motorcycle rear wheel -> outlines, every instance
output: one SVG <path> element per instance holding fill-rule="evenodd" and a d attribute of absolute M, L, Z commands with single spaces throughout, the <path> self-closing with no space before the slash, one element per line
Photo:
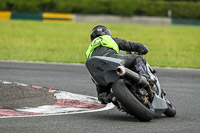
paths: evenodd
<path fill-rule="evenodd" d="M 147 122 L 153 119 L 155 115 L 155 114 L 154 110 L 150 109 L 141 103 L 127 87 L 125 83 L 124 79 L 119 79 L 113 84 L 112 89 L 115 96 L 120 103 L 121 103 L 128 113 L 132 115 L 136 118 L 141 121 Z"/>

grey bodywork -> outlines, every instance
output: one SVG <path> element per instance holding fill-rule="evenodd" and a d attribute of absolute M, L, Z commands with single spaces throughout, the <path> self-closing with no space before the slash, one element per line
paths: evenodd
<path fill-rule="evenodd" d="M 121 78 L 117 73 L 116 71 L 118 66 L 123 66 L 123 61 L 119 59 L 109 57 L 97 56 L 93 56 L 93 57 L 89 59 L 86 63 L 86 66 L 92 78 L 95 83 L 103 86 L 111 86 L 112 88 L 112 84 L 116 81 Z M 152 90 L 154 93 L 154 98 L 152 102 L 152 105 L 155 110 L 155 115 L 161 115 L 168 107 L 166 103 L 166 98 L 162 95 L 162 91 L 157 75 L 152 73 L 152 68 L 147 62 L 146 65 L 147 71 L 151 79 L 158 81 L 153 85 Z"/>

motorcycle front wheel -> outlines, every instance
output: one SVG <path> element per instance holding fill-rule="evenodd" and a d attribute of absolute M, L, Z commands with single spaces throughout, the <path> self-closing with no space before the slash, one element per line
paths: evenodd
<path fill-rule="evenodd" d="M 168 117 L 174 117 L 176 114 L 176 110 L 172 103 L 165 97 L 165 98 L 167 102 L 166 102 L 168 107 L 167 110 L 163 113 Z"/>
<path fill-rule="evenodd" d="M 143 121 L 147 122 L 153 119 L 155 115 L 155 113 L 153 109 L 151 108 L 149 108 L 140 102 L 134 95 L 127 87 L 125 83 L 124 79 L 119 79 L 113 84 L 112 89 L 114 94 L 117 99 L 122 105 L 129 114 L 134 116 L 136 118 L 141 121 Z"/>

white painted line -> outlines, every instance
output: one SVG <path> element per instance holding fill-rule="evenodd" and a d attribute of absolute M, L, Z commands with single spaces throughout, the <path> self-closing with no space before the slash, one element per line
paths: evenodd
<path fill-rule="evenodd" d="M 40 64 L 50 64 L 54 65 L 52 64 L 59 65 L 68 65 L 73 66 L 71 65 L 80 66 L 85 66 L 85 64 L 83 63 L 69 63 L 55 62 L 49 62 L 35 61 L 25 61 L 11 60 L 0 60 L 0 62 L 15 63 L 25 63 Z M 200 71 L 200 69 L 196 68 L 185 68 L 171 67 L 166 67 L 152 66 L 153 68 L 160 69 L 167 69 L 182 70 L 187 70 L 196 71 Z"/>
<path fill-rule="evenodd" d="M 14 63 L 26 63 L 39 64 L 49 64 L 62 65 L 72 65 L 85 66 L 85 64 L 81 63 L 69 63 L 55 62 L 50 62 L 36 61 L 25 61 L 11 60 L 0 60 L 0 62 Z"/>

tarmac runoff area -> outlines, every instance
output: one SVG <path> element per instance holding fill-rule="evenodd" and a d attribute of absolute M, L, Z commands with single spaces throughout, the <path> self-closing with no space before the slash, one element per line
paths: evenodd
<path fill-rule="evenodd" d="M 76 114 L 74 113 L 84 113 L 100 111 L 108 110 L 113 108 L 115 106 L 112 104 L 102 105 L 97 99 L 97 98 L 89 96 L 62 91 L 57 90 L 52 88 L 36 86 L 34 85 L 30 85 L 19 83 L 15 83 L 4 81 L 0 81 L 0 118 L 22 117 L 44 116 L 51 115 Z"/>

